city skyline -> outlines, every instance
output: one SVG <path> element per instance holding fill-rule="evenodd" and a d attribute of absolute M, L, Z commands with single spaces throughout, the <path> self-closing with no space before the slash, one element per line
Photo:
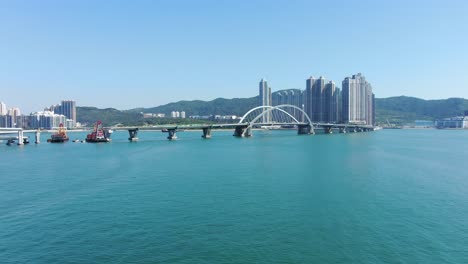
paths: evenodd
<path fill-rule="evenodd" d="M 255 96 L 255 83 L 263 77 L 275 84 L 275 90 L 303 88 L 303 77 L 312 74 L 337 81 L 356 72 L 364 72 L 378 89 L 377 98 L 405 95 L 426 99 L 442 99 L 452 97 L 468 98 L 468 90 L 464 83 L 451 85 L 462 78 L 464 69 L 468 68 L 468 34 L 466 26 L 468 19 L 464 14 L 468 9 L 468 3 L 461 1 L 430 2 L 426 1 L 352 2 L 328 1 L 324 3 L 307 1 L 279 2 L 258 1 L 218 2 L 147 2 L 111 4 L 91 1 L 69 2 L 56 1 L 22 2 L 0 3 L 0 36 L 5 39 L 0 44 L 0 101 L 31 112 L 64 98 L 74 98 L 81 106 L 112 107 L 122 110 L 140 107 L 151 107 L 181 100 L 250 97 Z"/>

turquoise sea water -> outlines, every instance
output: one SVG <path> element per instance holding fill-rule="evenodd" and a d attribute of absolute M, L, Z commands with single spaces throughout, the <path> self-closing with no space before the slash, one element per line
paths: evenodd
<path fill-rule="evenodd" d="M 116 132 L 110 144 L 87 144 L 77 143 L 55 144 L 45 143 L 48 134 L 42 134 L 42 144 L 21 146 L 0 146 L 0 263 L 468 263 L 468 131 L 430 130 L 384 130 L 370 133 L 299 136 L 293 131 L 254 131 L 254 138 L 232 138 L 232 132 L 214 132 L 211 140 L 202 140 L 200 132 L 181 132 L 177 141 L 170 143 L 162 132 L 139 132 L 140 142 L 130 143 L 126 132 Z M 70 137 L 84 139 L 86 133 L 70 133 Z"/>

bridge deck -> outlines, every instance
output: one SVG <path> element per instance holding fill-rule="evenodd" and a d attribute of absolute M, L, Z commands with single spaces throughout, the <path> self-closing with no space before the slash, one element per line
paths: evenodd
<path fill-rule="evenodd" d="M 125 130 L 134 129 L 138 128 L 138 130 L 163 130 L 167 129 L 188 130 L 198 130 L 206 128 L 217 129 L 232 129 L 238 127 L 246 127 L 250 125 L 250 123 L 232 123 L 230 124 L 207 124 L 185 125 L 161 125 L 157 126 L 135 127 L 111 127 L 112 130 Z M 375 127 L 368 125 L 341 124 L 317 123 L 312 123 L 314 128 L 324 127 L 341 128 L 362 128 L 371 129 Z M 306 125 L 309 123 L 255 123 L 254 125 L 259 127 L 262 126 L 272 126 L 276 125 L 287 126 Z"/>

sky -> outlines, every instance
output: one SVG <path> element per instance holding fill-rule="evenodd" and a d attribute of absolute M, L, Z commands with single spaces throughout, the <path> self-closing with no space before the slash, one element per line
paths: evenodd
<path fill-rule="evenodd" d="M 339 88 L 343 79 L 359 72 L 366 76 L 378 98 L 404 95 L 428 99 L 442 99 L 452 97 L 468 98 L 468 85 L 464 78 L 468 72 L 468 1 L 460 0 L 430 1 L 371 0 L 363 1 L 293 1 L 216 0 L 178 1 L 100 1 L 0 0 L 0 100 L 10 107 L 19 107 L 25 112 L 37 111 L 66 99 L 76 100 L 78 106 L 112 107 L 123 110 L 139 107 L 151 107 L 181 100 L 211 100 L 219 97 L 228 98 L 257 96 L 259 79 L 266 78 L 273 91 L 292 88 L 305 89 L 306 79 L 311 76 L 333 80 Z"/>

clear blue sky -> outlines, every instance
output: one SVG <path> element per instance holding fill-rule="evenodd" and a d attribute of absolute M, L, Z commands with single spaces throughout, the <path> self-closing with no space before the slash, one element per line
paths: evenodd
<path fill-rule="evenodd" d="M 37 110 L 65 99 L 75 99 L 80 106 L 114 107 L 120 109 L 154 106 L 180 100 L 248 97 L 257 95 L 259 79 L 266 77 L 273 91 L 290 88 L 304 88 L 307 76 L 323 76 L 328 80 L 334 80 L 339 88 L 344 77 L 361 71 L 372 84 L 377 97 L 406 95 L 429 99 L 456 97 L 468 98 L 468 86 L 465 78 L 468 71 L 468 1 L 397 1 L 291 1 L 93 1 L 15 1 L 0 1 L 0 100 L 10 106 L 18 106 L 26 112 Z"/>

